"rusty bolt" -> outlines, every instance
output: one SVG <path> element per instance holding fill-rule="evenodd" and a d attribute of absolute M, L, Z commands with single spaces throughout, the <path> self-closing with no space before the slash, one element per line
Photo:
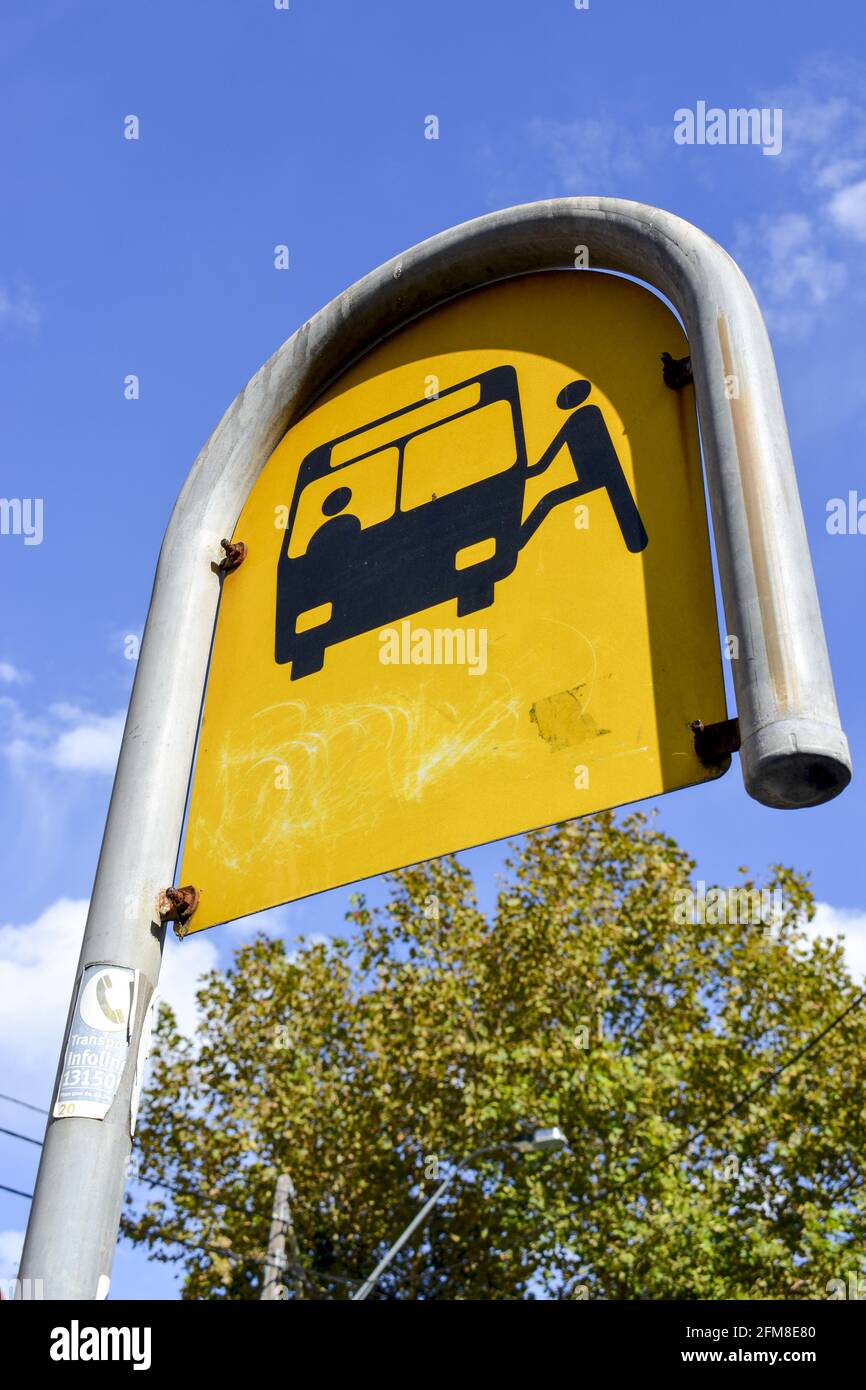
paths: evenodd
<path fill-rule="evenodd" d="M 738 719 L 734 718 L 709 725 L 705 725 L 702 720 L 698 719 L 691 722 L 690 727 L 694 735 L 694 743 L 696 754 L 703 763 L 710 766 L 723 762 L 733 753 L 739 750 L 741 741 Z"/>
<path fill-rule="evenodd" d="M 175 932 L 180 940 L 188 933 L 188 923 L 198 905 L 200 894 L 198 889 L 191 885 L 178 888 L 170 887 L 162 891 L 159 896 L 159 912 L 162 922 L 175 921 Z"/>
<path fill-rule="evenodd" d="M 660 355 L 663 365 L 663 381 L 666 386 L 674 390 L 681 390 L 686 386 L 693 383 L 693 376 L 690 356 L 679 359 L 673 359 L 669 353 L 665 352 Z"/>
<path fill-rule="evenodd" d="M 241 542 L 234 543 L 224 538 L 220 543 L 225 554 L 218 567 L 221 572 L 226 573 L 232 572 L 238 568 L 246 557 L 247 549 L 245 543 Z"/>

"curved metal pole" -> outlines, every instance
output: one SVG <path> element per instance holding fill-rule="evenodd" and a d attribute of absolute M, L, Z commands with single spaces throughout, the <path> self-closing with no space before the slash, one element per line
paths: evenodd
<path fill-rule="evenodd" d="M 773 357 L 759 309 L 746 280 L 730 257 L 705 234 L 671 214 L 637 203 L 605 198 L 566 198 L 515 207 L 452 228 L 394 258 L 339 295 L 300 329 L 269 359 L 234 401 L 196 459 L 175 507 L 162 545 L 78 967 L 100 960 L 138 969 L 142 987 L 129 1056 L 134 1056 L 147 1002 L 158 978 L 164 931 L 156 912 L 157 896 L 174 872 L 219 591 L 212 566 L 264 464 L 286 430 L 333 379 L 379 340 L 449 298 L 508 276 L 575 265 L 576 248 L 587 248 L 590 267 L 628 272 L 658 288 L 679 310 L 689 338 L 728 631 L 740 638 L 734 678 L 742 739 L 741 764 L 747 792 L 768 806 L 787 807 L 815 805 L 841 792 L 850 777 L 850 760 L 840 725 Z M 21 1278 L 42 1278 L 48 1298 L 94 1298 L 110 1272 L 129 1151 L 132 1068 L 130 1064 L 105 1120 L 49 1119 L 21 1267 Z"/>
<path fill-rule="evenodd" d="M 434 1191 L 430 1198 L 426 1201 L 364 1282 L 353 1294 L 350 1301 L 365 1301 L 381 1276 L 394 1258 L 433 1209 L 455 1177 L 465 1170 L 468 1165 L 482 1155 L 514 1146 L 506 1142 L 476 1150 L 458 1163 L 453 1170 Z"/>

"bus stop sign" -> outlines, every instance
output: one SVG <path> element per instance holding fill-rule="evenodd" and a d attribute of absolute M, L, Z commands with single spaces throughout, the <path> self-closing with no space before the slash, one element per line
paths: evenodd
<path fill-rule="evenodd" d="M 106 975 L 102 1013 L 119 1014 L 113 986 L 135 978 L 124 1034 L 129 1060 L 105 1119 L 83 1117 L 65 1100 L 68 1037 L 61 1055 L 18 1277 L 42 1280 L 49 1299 L 91 1299 L 104 1293 L 116 1237 L 167 921 L 180 935 L 409 862 L 718 776 L 736 742 L 745 793 L 777 811 L 820 806 L 841 793 L 851 778 L 772 349 L 756 299 L 734 260 L 705 233 L 661 209 L 615 198 L 555 198 L 497 211 L 440 232 L 372 270 L 315 313 L 250 378 L 201 448 L 177 500 L 161 547 L 74 984 L 75 1000 L 91 967 Z M 735 728 L 725 715 L 695 412 L 700 428 L 736 710 Z M 681 316 L 689 344 L 661 299 L 634 282 L 648 282 Z M 182 878 L 174 878 L 185 821 Z"/>
<path fill-rule="evenodd" d="M 348 369 L 282 438 L 251 489 L 232 538 L 246 547 L 244 562 L 224 577 L 193 782 L 181 878 L 201 890 L 192 931 L 413 862 L 714 778 L 728 765 L 700 761 L 691 725 L 722 722 L 726 714 L 693 388 L 665 385 L 660 357 L 684 358 L 689 349 L 676 318 L 657 296 L 631 281 L 607 274 L 555 271 L 510 278 L 451 300 L 393 334 Z"/>

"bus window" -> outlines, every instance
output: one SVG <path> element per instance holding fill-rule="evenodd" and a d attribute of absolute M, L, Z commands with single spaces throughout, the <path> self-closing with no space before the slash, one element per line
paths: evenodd
<path fill-rule="evenodd" d="M 288 547 L 288 557 L 293 559 L 305 554 L 314 534 L 334 515 L 351 515 L 357 517 L 364 530 L 394 515 L 396 506 L 399 448 L 392 446 L 309 482 L 300 495 Z"/>
<path fill-rule="evenodd" d="M 331 467 L 335 468 L 375 449 L 380 449 L 398 439 L 431 427 L 460 412 L 477 406 L 481 398 L 481 386 L 477 380 L 466 385 L 448 390 L 440 396 L 422 400 L 379 423 L 353 433 L 332 445 L 329 462 Z"/>
<path fill-rule="evenodd" d="M 409 439 L 405 445 L 400 507 L 405 512 L 507 470 L 517 462 L 518 454 L 510 403 L 501 399 L 440 424 Z"/>

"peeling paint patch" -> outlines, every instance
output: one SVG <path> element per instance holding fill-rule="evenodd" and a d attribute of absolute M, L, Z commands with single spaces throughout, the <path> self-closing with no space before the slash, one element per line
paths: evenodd
<path fill-rule="evenodd" d="M 538 701 L 531 708 L 529 714 L 531 722 L 535 723 L 541 738 L 550 745 L 552 751 L 557 751 L 609 733 L 608 729 L 599 728 L 592 716 L 584 712 L 584 698 L 581 693 L 586 687 L 582 684 Z"/>

